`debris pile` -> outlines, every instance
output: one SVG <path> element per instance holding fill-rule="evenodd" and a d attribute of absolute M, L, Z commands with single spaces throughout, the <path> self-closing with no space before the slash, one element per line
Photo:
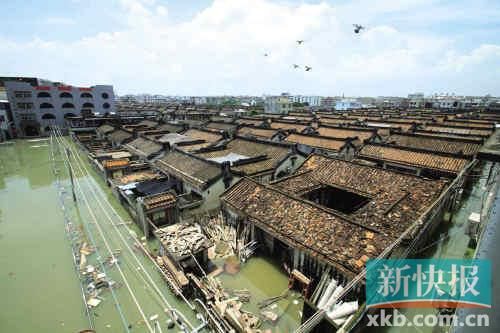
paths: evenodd
<path fill-rule="evenodd" d="M 233 226 L 231 226 L 225 223 L 224 222 L 221 214 L 214 217 L 207 216 L 203 219 L 200 220 L 200 224 L 205 232 L 214 244 L 214 246 L 209 253 L 209 259 L 225 258 L 233 256 L 236 246 L 236 231 Z"/>
<path fill-rule="evenodd" d="M 195 224 L 191 225 L 179 223 L 155 230 L 157 236 L 166 250 L 173 255 L 180 257 L 186 256 L 204 249 L 208 247 L 209 242 L 199 225 Z"/>

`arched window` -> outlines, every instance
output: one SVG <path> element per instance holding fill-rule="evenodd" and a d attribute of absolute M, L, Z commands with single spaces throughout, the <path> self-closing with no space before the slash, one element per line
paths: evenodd
<path fill-rule="evenodd" d="M 82 107 L 83 108 L 94 108 L 94 105 L 92 103 L 86 102 L 88 103 L 84 103 Z"/>
<path fill-rule="evenodd" d="M 40 109 L 43 109 L 54 108 L 52 104 L 50 103 L 41 103 L 40 105 Z"/>
<path fill-rule="evenodd" d="M 64 116 L 65 120 L 67 118 L 73 117 L 76 117 L 76 115 L 72 113 L 66 113 Z"/>
<path fill-rule="evenodd" d="M 46 113 L 44 114 L 43 114 L 41 118 L 45 120 L 56 119 L 56 116 L 50 113 Z"/>
<path fill-rule="evenodd" d="M 50 93 L 43 91 L 41 93 L 40 91 L 37 95 L 38 98 L 49 98 L 51 97 Z"/>
<path fill-rule="evenodd" d="M 106 103 L 103 104 L 103 108 L 105 109 L 109 109 L 110 108 L 110 104 L 106 102 Z"/>
<path fill-rule="evenodd" d="M 104 99 L 108 99 L 109 98 L 109 94 L 105 92 L 103 93 L 102 94 L 102 98 Z"/>
<path fill-rule="evenodd" d="M 73 98 L 72 94 L 67 92 L 63 92 L 60 94 L 60 98 Z"/>
<path fill-rule="evenodd" d="M 75 108 L 74 104 L 70 103 L 64 103 L 62 106 L 62 108 Z"/>
<path fill-rule="evenodd" d="M 82 93 L 80 97 L 83 98 L 93 98 L 92 94 L 88 93 L 89 92 L 86 92 Z"/>

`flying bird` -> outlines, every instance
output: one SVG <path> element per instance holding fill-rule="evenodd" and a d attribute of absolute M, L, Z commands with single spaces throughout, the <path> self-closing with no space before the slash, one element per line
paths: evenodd
<path fill-rule="evenodd" d="M 357 24 L 353 24 L 354 28 L 354 32 L 357 34 L 360 33 L 361 30 L 365 29 L 365 27 L 361 25 Z"/>
<path fill-rule="evenodd" d="M 295 64 L 293 64 L 293 68 L 296 69 L 300 67 L 299 65 Z"/>
<path fill-rule="evenodd" d="M 267 57 L 268 57 L 268 53 L 265 53 L 264 56 Z"/>
<path fill-rule="evenodd" d="M 298 40 L 296 41 L 298 45 L 300 45 L 305 41 L 303 40 Z"/>
<path fill-rule="evenodd" d="M 312 67 L 308 66 L 305 66 L 305 71 L 311 71 Z"/>

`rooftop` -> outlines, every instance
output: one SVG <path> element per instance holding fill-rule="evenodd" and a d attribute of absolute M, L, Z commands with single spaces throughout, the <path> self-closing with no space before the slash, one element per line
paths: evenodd
<path fill-rule="evenodd" d="M 379 233 L 352 222 L 340 216 L 321 208 L 313 203 L 284 193 L 275 187 L 261 184 L 248 178 L 243 178 L 221 196 L 221 201 L 230 207 L 246 215 L 252 223 L 265 230 L 285 243 L 306 251 L 319 258 L 330 263 L 346 275 L 351 277 L 361 271 L 364 265 L 363 258 L 373 257 L 380 253 L 389 244 L 389 240 Z"/>
<path fill-rule="evenodd" d="M 293 143 L 297 143 L 309 146 L 311 147 L 324 149 L 332 151 L 339 151 L 343 149 L 350 141 L 346 139 L 339 139 L 320 136 L 297 134 L 293 133 L 286 137 L 285 141 Z"/>
<path fill-rule="evenodd" d="M 358 156 L 402 164 L 414 167 L 418 167 L 450 173 L 458 173 L 465 167 L 468 162 L 468 159 L 435 154 L 427 152 L 411 150 L 406 148 L 397 148 L 386 146 L 367 144 L 361 150 Z"/>
<path fill-rule="evenodd" d="M 344 214 L 361 225 L 374 229 L 386 235 L 396 238 L 413 223 L 418 216 L 439 196 L 448 181 L 442 180 L 432 180 L 388 170 L 313 154 L 303 164 L 295 174 L 273 183 L 273 186 L 280 188 L 287 193 L 291 193 L 300 196 L 319 188 L 329 186 L 336 188 L 368 198 L 369 202 L 353 211 Z"/>
<path fill-rule="evenodd" d="M 231 170 L 243 173 L 246 175 L 252 175 L 274 169 L 290 152 L 290 147 L 280 144 L 269 143 L 238 137 L 228 142 L 222 149 L 199 153 L 198 155 L 207 159 L 211 159 L 226 156 L 231 153 L 237 154 L 251 158 L 262 157 L 262 158 L 252 162 L 233 166 Z"/>
<path fill-rule="evenodd" d="M 162 144 L 156 142 L 145 138 L 139 137 L 130 142 L 125 145 L 125 148 L 131 152 L 131 153 L 136 154 L 142 157 L 147 158 L 151 156 L 160 152 L 163 148 Z"/>
<path fill-rule="evenodd" d="M 279 133 L 279 130 L 273 129 L 267 129 L 255 127 L 245 126 L 238 129 L 237 134 L 241 136 L 246 136 L 259 138 L 266 139 L 268 140 L 273 138 L 275 135 Z"/>
<path fill-rule="evenodd" d="M 320 126 L 317 130 L 318 134 L 322 136 L 337 138 L 343 139 L 348 138 L 352 138 L 356 137 L 363 141 L 371 138 L 377 132 L 372 129 L 354 129 L 338 127 L 326 126 Z"/>
<path fill-rule="evenodd" d="M 109 134 L 108 139 L 113 142 L 120 143 L 121 143 L 124 141 L 133 137 L 132 133 L 119 129 L 114 131 Z"/>
<path fill-rule="evenodd" d="M 203 189 L 210 185 L 211 182 L 221 176 L 222 172 L 220 167 L 214 163 L 211 163 L 202 159 L 186 153 L 175 150 L 172 150 L 160 159 L 154 162 L 154 165 L 161 170 L 198 188 Z"/>
<path fill-rule="evenodd" d="M 438 152 L 457 154 L 472 155 L 476 154 L 481 147 L 482 143 L 475 140 L 468 140 L 464 137 L 462 140 L 449 138 L 444 138 L 414 134 L 394 134 L 387 138 L 387 143 L 399 146 L 421 149 Z"/>

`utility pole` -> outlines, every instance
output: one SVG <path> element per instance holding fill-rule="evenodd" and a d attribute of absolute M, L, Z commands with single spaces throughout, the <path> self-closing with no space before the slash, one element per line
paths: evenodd
<path fill-rule="evenodd" d="M 68 164 L 68 169 L 70 177 L 71 183 L 72 194 L 74 202 L 76 202 L 77 201 L 74 186 L 74 182 L 73 173 L 70 164 L 70 157 L 71 153 L 69 149 L 67 147 L 65 150 L 66 152 Z"/>

